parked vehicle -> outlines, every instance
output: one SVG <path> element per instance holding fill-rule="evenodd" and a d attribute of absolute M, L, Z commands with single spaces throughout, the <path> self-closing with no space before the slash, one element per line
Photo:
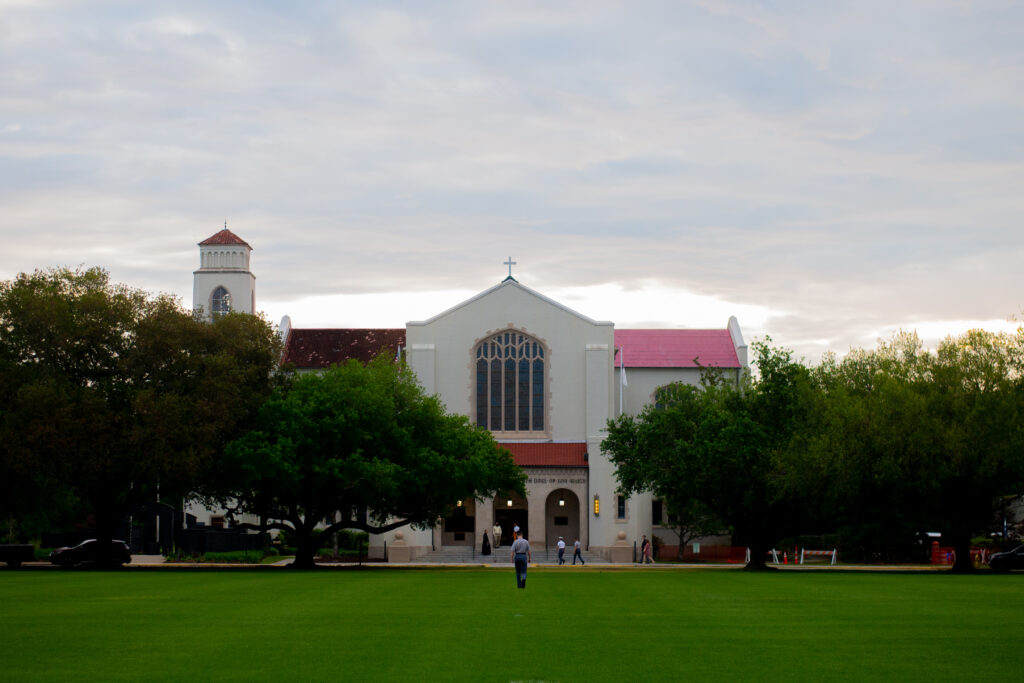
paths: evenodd
<path fill-rule="evenodd" d="M 89 539 L 73 547 L 63 547 L 55 549 L 50 555 L 51 563 L 61 566 L 70 567 L 82 563 L 96 563 L 100 555 L 101 545 L 97 539 Z M 129 546 L 122 540 L 111 540 L 109 550 L 110 563 L 117 566 L 130 563 L 131 559 Z"/>
<path fill-rule="evenodd" d="M 14 568 L 18 567 L 24 562 L 32 562 L 35 558 L 35 548 L 30 544 L 0 544 L 0 561 L 5 562 L 8 567 Z"/>
<path fill-rule="evenodd" d="M 997 571 L 1009 571 L 1015 569 L 1024 569 L 1024 545 L 1021 545 L 1011 550 L 992 554 L 989 560 L 989 565 L 992 570 Z"/>

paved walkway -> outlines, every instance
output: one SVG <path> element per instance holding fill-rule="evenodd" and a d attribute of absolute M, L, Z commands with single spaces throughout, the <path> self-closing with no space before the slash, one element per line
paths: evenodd
<path fill-rule="evenodd" d="M 667 563 L 661 562 L 649 565 L 630 564 L 615 564 L 594 559 L 587 561 L 585 565 L 567 563 L 561 567 L 555 562 L 535 562 L 530 564 L 530 568 L 550 568 L 562 571 L 585 571 L 589 569 L 616 570 L 657 571 L 704 570 L 710 569 L 723 570 L 742 570 L 745 565 L 733 563 Z M 835 565 L 821 564 L 789 565 L 768 565 L 782 571 L 834 571 L 911 572 L 950 571 L 950 565 Z M 163 556 L 146 556 L 134 555 L 131 563 L 135 566 L 148 566 L 210 568 L 228 568 L 288 567 L 294 558 L 285 558 L 270 564 L 258 565 L 219 563 L 163 562 Z M 513 568 L 513 562 L 472 562 L 458 563 L 416 562 L 405 563 L 363 562 L 362 567 L 376 569 L 401 568 L 490 568 L 508 570 Z M 343 568 L 359 566 L 359 562 L 318 562 L 317 567 Z"/>

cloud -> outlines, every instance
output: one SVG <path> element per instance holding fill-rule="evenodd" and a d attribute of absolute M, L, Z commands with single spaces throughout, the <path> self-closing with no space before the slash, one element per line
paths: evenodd
<path fill-rule="evenodd" d="M 503 277 L 502 259 L 514 254 L 525 283 L 593 317 L 652 326 L 717 326 L 736 313 L 751 335 L 767 334 L 810 355 L 867 344 L 894 326 L 997 320 L 1020 310 L 1024 281 L 1019 223 L 1024 186 L 1023 10 L 1017 3 L 769 4 L 710 0 L 697 2 L 614 2 L 380 3 L 177 3 L 173 7 L 112 1 L 92 3 L 5 3 L 0 30 L 0 239 L 0 277 L 51 265 L 104 264 L 118 280 L 190 299 L 197 244 L 224 222 L 253 245 L 258 301 L 301 322 L 306 310 L 347 310 L 343 324 L 364 325 L 393 308 L 390 326 L 437 312 L 432 302 L 485 289 Z"/>

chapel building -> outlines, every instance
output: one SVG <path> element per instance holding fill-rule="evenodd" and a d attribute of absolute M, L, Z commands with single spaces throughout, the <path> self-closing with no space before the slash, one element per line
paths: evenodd
<path fill-rule="evenodd" d="M 699 385 L 702 367 L 715 367 L 737 382 L 748 369 L 747 348 L 735 317 L 720 329 L 616 329 L 613 322 L 592 319 L 518 282 L 510 273 L 502 282 L 451 308 L 392 329 L 308 329 L 291 327 L 288 318 L 281 322 L 285 345 L 283 361 L 302 371 L 317 371 L 353 358 L 364 362 L 383 352 L 404 358 L 427 393 L 439 396 L 448 411 L 467 415 L 472 422 L 489 430 L 527 475 L 526 496 L 503 494 L 481 501 L 453 501 L 455 513 L 431 529 L 417 530 L 407 527 L 370 537 L 370 558 L 407 562 L 447 548 L 475 548 L 479 552 L 485 530 L 493 544 L 494 526 L 501 528 L 500 545 L 509 546 L 513 527 L 518 524 L 536 551 L 554 546 L 560 536 L 570 545 L 577 536 L 586 551 L 614 562 L 633 561 L 633 543 L 643 535 L 660 537 L 668 546 L 679 542 L 665 526 L 662 505 L 649 494 L 619 496 L 614 467 L 601 450 L 607 422 L 622 413 L 635 414 L 654 402 L 657 389 L 675 381 Z M 238 300 L 229 285 L 198 277 L 206 273 L 205 266 L 196 272 L 196 302 L 222 286 Z"/>

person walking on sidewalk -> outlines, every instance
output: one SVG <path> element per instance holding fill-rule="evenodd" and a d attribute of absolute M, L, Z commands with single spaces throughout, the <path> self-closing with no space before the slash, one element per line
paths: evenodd
<path fill-rule="evenodd" d="M 559 537 L 557 544 L 558 554 L 558 565 L 560 566 L 565 564 L 564 556 L 566 544 L 565 543 L 563 537 Z"/>
<path fill-rule="evenodd" d="M 581 565 L 585 564 L 581 554 L 581 544 L 577 536 L 574 542 L 574 551 L 573 560 L 572 564 L 575 565 L 578 558 L 581 564 Z"/>

